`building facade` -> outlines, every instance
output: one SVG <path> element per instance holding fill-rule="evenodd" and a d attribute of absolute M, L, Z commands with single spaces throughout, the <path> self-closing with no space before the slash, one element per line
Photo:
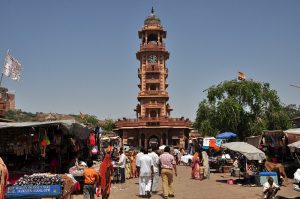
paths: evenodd
<path fill-rule="evenodd" d="M 7 111 L 10 110 L 15 110 L 15 94 L 11 93 L 9 93 L 7 88 L 1 87 L 0 88 L 0 118 L 4 118 Z"/>
<path fill-rule="evenodd" d="M 136 57 L 139 63 L 138 73 L 139 83 L 138 103 L 134 111 L 136 112 L 136 119 L 129 119 L 125 118 L 117 120 L 117 126 L 116 130 L 123 139 L 123 144 L 125 144 L 137 147 L 143 147 L 147 148 L 152 145 L 171 145 L 185 148 L 189 132 L 191 129 L 191 121 L 183 117 L 179 118 L 172 118 L 170 117 L 172 109 L 168 102 L 169 100 L 169 96 L 167 91 L 168 83 L 167 85 L 168 70 L 166 62 L 169 58 L 169 53 L 166 49 L 165 42 L 167 32 L 161 24 L 160 20 L 155 14 L 153 8 L 152 9 L 151 14 L 145 19 L 143 27 L 137 32 L 140 40 L 140 50 L 136 53 Z"/>

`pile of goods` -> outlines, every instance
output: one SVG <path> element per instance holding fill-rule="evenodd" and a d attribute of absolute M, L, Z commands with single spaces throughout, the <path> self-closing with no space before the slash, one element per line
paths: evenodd
<path fill-rule="evenodd" d="M 86 163 L 82 161 L 79 163 L 78 164 L 78 159 L 76 159 L 75 166 L 74 166 L 70 168 L 69 169 L 69 173 L 73 175 L 74 176 L 83 176 L 84 169 L 88 166 L 87 165 Z"/>
<path fill-rule="evenodd" d="M 63 188 L 63 181 L 62 177 L 56 174 L 40 173 L 36 174 L 28 175 L 24 175 L 24 177 L 22 177 L 14 184 L 18 186 L 31 185 L 59 185 Z"/>
<path fill-rule="evenodd" d="M 294 173 L 294 190 L 299 191 L 300 191 L 300 169 L 296 169 L 298 170 Z"/>

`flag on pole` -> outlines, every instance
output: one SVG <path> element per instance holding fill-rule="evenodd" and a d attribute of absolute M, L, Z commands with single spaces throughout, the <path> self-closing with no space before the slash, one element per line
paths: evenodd
<path fill-rule="evenodd" d="M 238 72 L 238 79 L 241 80 L 245 80 L 246 79 L 246 75 L 242 72 Z"/>
<path fill-rule="evenodd" d="M 9 51 L 8 50 L 5 59 L 5 61 L 3 70 L 3 74 L 8 77 L 11 77 L 11 79 L 18 81 L 20 80 L 21 74 L 21 63 L 15 58 L 11 55 Z"/>
<path fill-rule="evenodd" d="M 85 116 L 82 112 L 80 112 L 80 115 L 81 119 L 86 123 L 84 124 L 88 124 L 87 120 Z"/>

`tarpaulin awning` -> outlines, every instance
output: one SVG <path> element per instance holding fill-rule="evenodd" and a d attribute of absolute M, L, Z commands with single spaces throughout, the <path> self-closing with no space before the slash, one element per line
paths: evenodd
<path fill-rule="evenodd" d="M 221 139 L 227 139 L 238 136 L 234 133 L 230 132 L 223 132 L 225 133 L 218 134 L 216 137 L 216 138 Z"/>
<path fill-rule="evenodd" d="M 230 143 L 225 143 L 220 146 L 223 148 L 225 148 L 233 151 L 238 152 L 245 156 L 248 160 L 256 160 L 261 161 L 267 158 L 264 152 L 249 144 L 244 142 L 228 142 Z"/>
<path fill-rule="evenodd" d="M 295 129 L 290 129 L 283 131 L 284 133 L 291 134 L 300 134 L 300 128 L 293 128 Z"/>
<path fill-rule="evenodd" d="M 295 142 L 290 144 L 288 144 L 289 149 L 290 147 L 291 152 L 295 152 L 295 151 L 300 149 L 300 141 Z"/>
<path fill-rule="evenodd" d="M 21 128 L 32 127 L 42 127 L 52 125 L 60 125 L 65 128 L 63 128 L 63 132 L 68 135 L 72 135 L 80 139 L 87 139 L 89 135 L 89 129 L 84 125 L 79 123 L 74 120 L 59 120 L 55 121 L 35 122 L 8 122 L 10 123 L 4 122 L 0 122 L 0 134 L 3 132 L 5 132 L 5 129 Z"/>

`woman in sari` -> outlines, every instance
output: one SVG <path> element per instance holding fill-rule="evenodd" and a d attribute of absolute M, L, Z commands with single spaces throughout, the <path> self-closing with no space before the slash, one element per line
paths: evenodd
<path fill-rule="evenodd" d="M 206 152 L 207 151 L 202 151 L 202 155 L 203 161 L 202 161 L 204 168 L 204 178 L 205 178 L 209 179 L 210 175 L 210 171 L 209 162 L 208 156 Z"/>
<path fill-rule="evenodd" d="M 113 167 L 110 155 L 111 154 L 107 153 L 104 158 L 103 162 L 101 163 L 99 171 L 100 181 L 98 184 L 98 189 L 96 194 L 98 198 L 99 196 L 100 198 L 100 191 L 101 189 L 101 194 L 103 199 L 108 199 L 109 197 L 111 185 L 111 177 L 113 174 Z"/>
<path fill-rule="evenodd" d="M 198 179 L 196 180 L 200 179 L 200 161 L 199 154 L 197 151 L 194 155 L 194 156 L 192 160 L 192 179 Z"/>
<path fill-rule="evenodd" d="M 137 178 L 136 165 L 136 155 L 135 151 L 132 151 L 130 158 L 131 158 L 132 176 L 133 178 Z"/>
<path fill-rule="evenodd" d="M 130 154 L 128 153 L 126 153 L 126 158 L 127 156 L 126 160 L 125 169 L 125 173 L 126 179 L 128 179 L 132 178 L 131 163 Z"/>

